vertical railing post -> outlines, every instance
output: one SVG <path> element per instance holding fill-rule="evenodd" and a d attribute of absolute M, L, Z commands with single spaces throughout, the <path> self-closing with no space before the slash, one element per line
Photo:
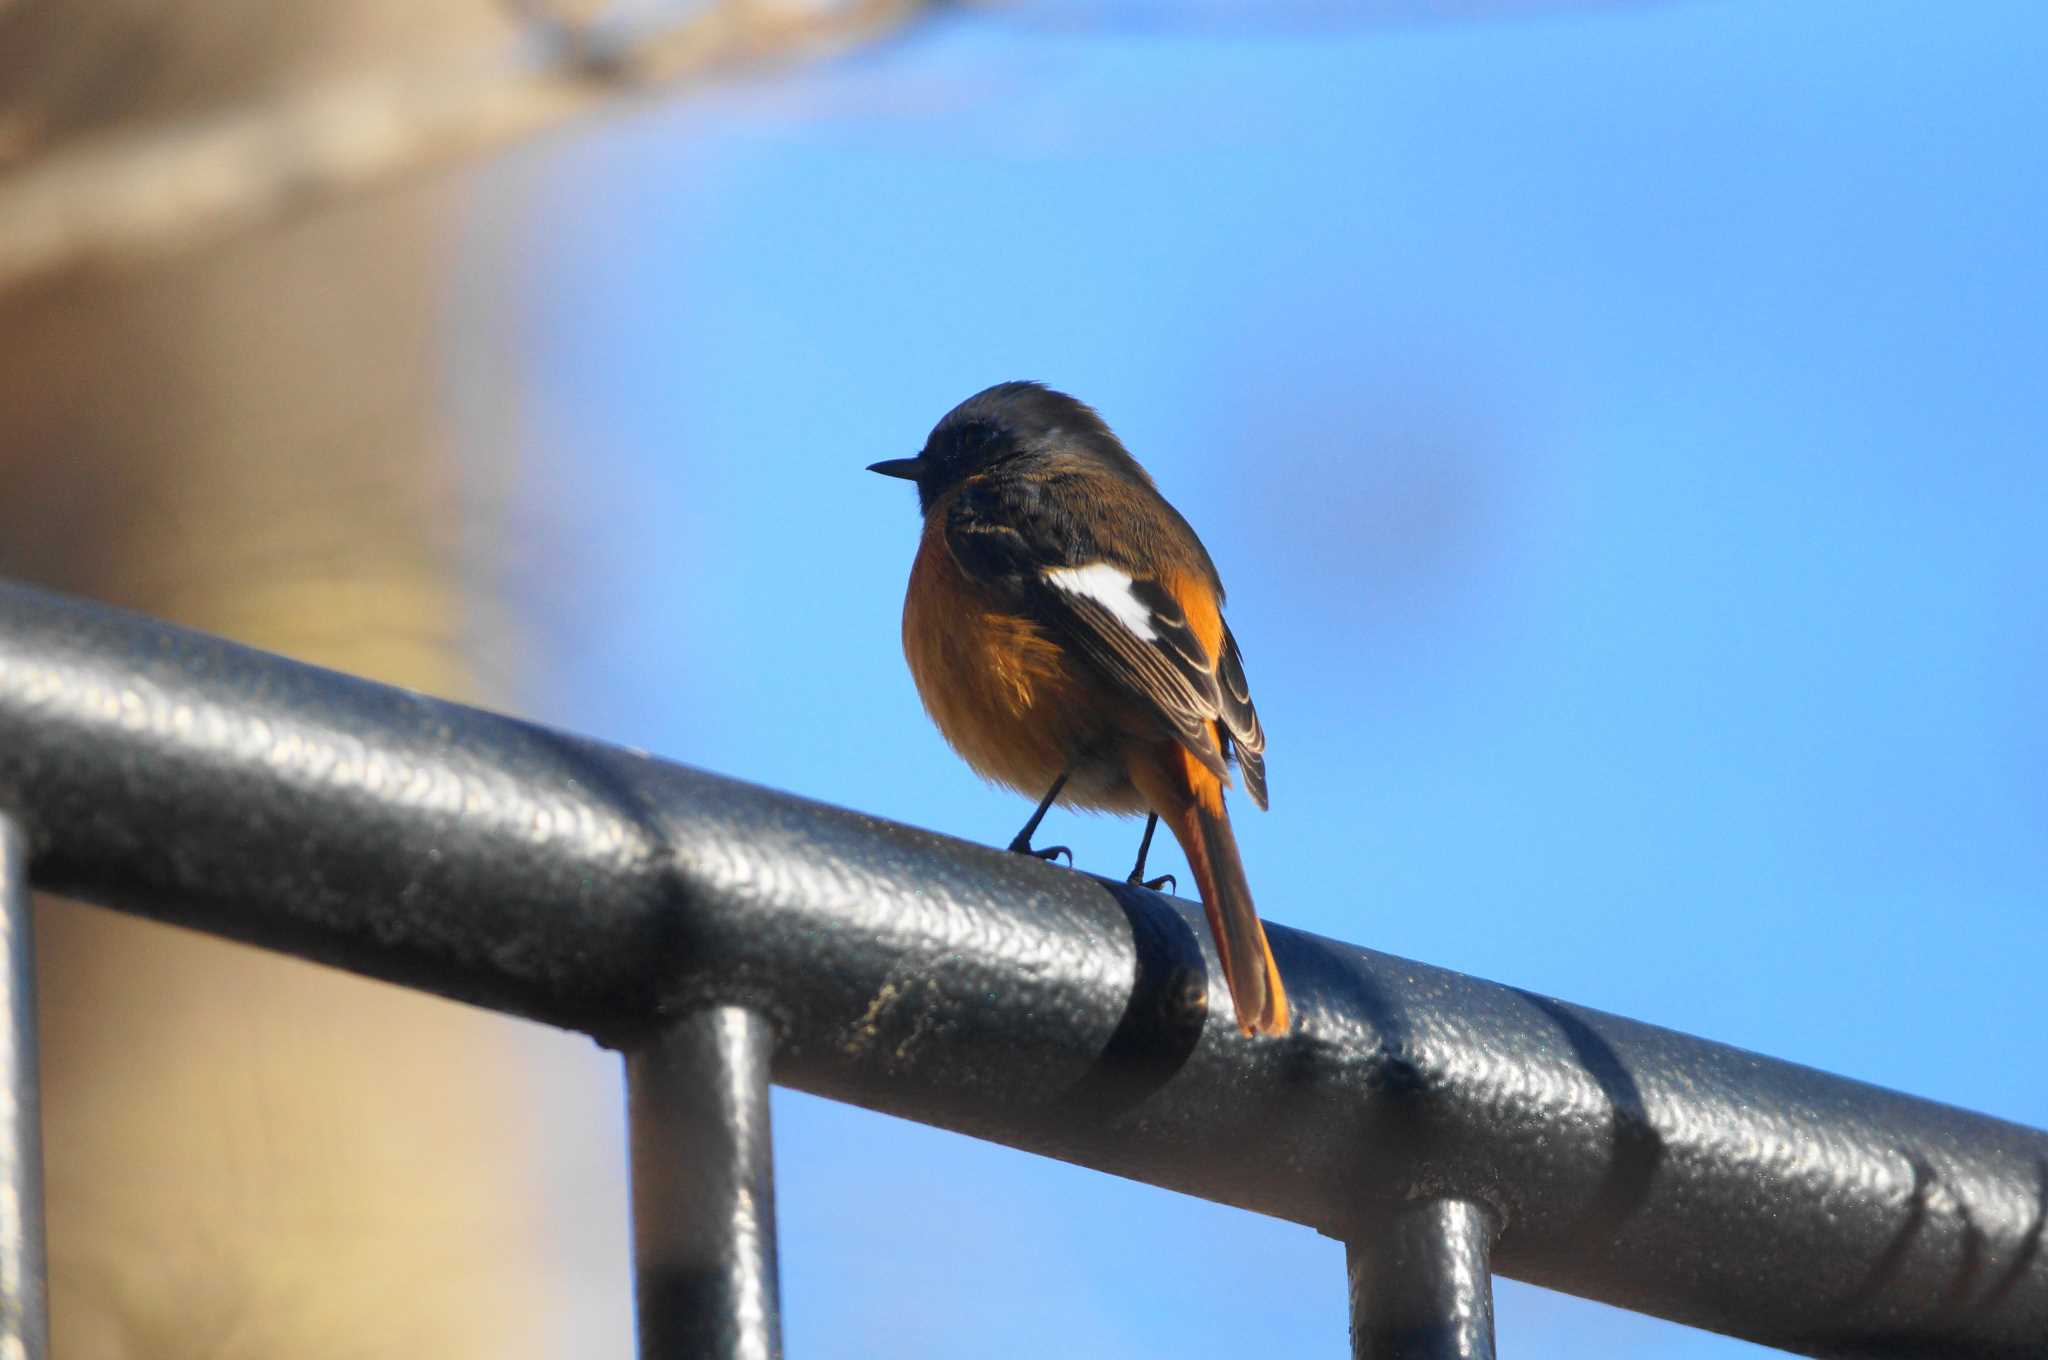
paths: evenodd
<path fill-rule="evenodd" d="M 718 1006 L 684 1015 L 626 1057 L 639 1350 L 641 1360 L 780 1360 L 781 1346 L 769 1102 L 774 1029 L 760 1014 L 738 1006 Z"/>
<path fill-rule="evenodd" d="M 28 884 L 28 840 L 17 819 L 0 810 L 0 946 L 4 953 L 0 966 L 0 1110 L 0 1355 L 9 1360 L 42 1360 L 47 1350 L 46 1290 L 32 904 Z"/>
<path fill-rule="evenodd" d="M 1405 1204 L 1347 1243 L 1353 1360 L 1492 1360 L 1495 1355 L 1490 1261 L 1496 1222 L 1487 1210 L 1470 1202 L 1446 1199 Z"/>

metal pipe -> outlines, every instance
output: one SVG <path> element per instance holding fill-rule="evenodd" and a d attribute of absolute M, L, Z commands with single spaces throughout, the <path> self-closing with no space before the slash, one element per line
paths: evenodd
<path fill-rule="evenodd" d="M 28 876 L 29 842 L 16 818 L 0 810 L 0 990 L 0 1103 L 0 1221 L 0 1356 L 12 1360 L 40 1360 L 46 1353 L 48 1332 L 43 1213 L 37 1035 L 34 981 L 33 912 Z"/>
<path fill-rule="evenodd" d="M 769 1075 L 774 1029 L 760 1014 L 735 1005 L 701 1009 L 672 1022 L 629 1053 L 626 1059 L 639 1347 L 641 1360 L 778 1360 L 782 1356 L 769 1106 Z"/>
<path fill-rule="evenodd" d="M 16 587 L 0 587 L 0 803 L 27 819 L 38 885 L 633 1045 L 673 1016 L 710 1005 L 746 1005 L 777 1024 L 776 1079 L 788 1085 L 1316 1227 L 1341 1239 L 1376 1206 L 1443 1197 L 1484 1205 L 1501 1223 L 1494 1264 L 1503 1274 L 1782 1348 L 1818 1355 L 2036 1356 L 2048 1331 L 2048 1134 L 1275 925 L 1268 928 L 1297 1013 L 1291 1036 L 1247 1041 L 1206 1006 L 1216 967 L 1195 905 L 282 659 L 166 625 Z"/>
<path fill-rule="evenodd" d="M 1437 1198 L 1403 1206 L 1356 1233 L 1346 1245 L 1353 1360 L 1492 1360 L 1495 1354 L 1490 1260 L 1496 1225 L 1489 1210 L 1470 1202 Z"/>

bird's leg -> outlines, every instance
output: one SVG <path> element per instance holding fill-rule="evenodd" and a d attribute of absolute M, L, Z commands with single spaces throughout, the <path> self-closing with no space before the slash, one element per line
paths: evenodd
<path fill-rule="evenodd" d="M 1063 771 L 1056 779 L 1029 819 L 1007 847 L 1012 852 L 1030 855 L 1049 861 L 1064 853 L 1071 868 L 1073 855 L 1068 847 L 1062 846 L 1035 849 L 1030 843 L 1030 839 L 1069 778 L 1069 771 Z"/>
<path fill-rule="evenodd" d="M 1147 856 L 1159 818 L 1155 811 L 1149 814 L 1138 852 L 1136 863 L 1126 881 L 1158 892 L 1165 884 L 1172 884 L 1177 892 L 1177 881 L 1173 875 L 1163 875 L 1150 880 L 1144 880 L 1143 873 Z"/>

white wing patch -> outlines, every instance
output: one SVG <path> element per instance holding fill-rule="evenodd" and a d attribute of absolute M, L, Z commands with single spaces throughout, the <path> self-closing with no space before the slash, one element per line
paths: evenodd
<path fill-rule="evenodd" d="M 1152 610 L 1136 596 L 1132 579 L 1127 573 L 1108 563 L 1099 562 L 1077 567 L 1050 568 L 1044 571 L 1044 579 L 1053 586 L 1068 593 L 1088 598 L 1112 613 L 1120 624 L 1137 636 L 1148 641 L 1157 641 L 1157 635 L 1152 620 Z"/>

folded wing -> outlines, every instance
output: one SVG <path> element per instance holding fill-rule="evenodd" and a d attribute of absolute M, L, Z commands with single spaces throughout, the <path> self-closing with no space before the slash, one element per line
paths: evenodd
<path fill-rule="evenodd" d="M 1219 777 L 1234 753 L 1249 796 L 1262 808 L 1267 804 L 1263 736 L 1234 639 L 1224 627 L 1217 655 L 1211 653 L 1168 586 L 1120 563 L 1089 533 L 1087 518 L 1066 512 L 1057 481 L 990 484 L 974 478 L 962 489 L 947 519 L 947 541 L 962 568 L 1055 629 L 1083 656 L 1156 713 L 1192 755 Z"/>

